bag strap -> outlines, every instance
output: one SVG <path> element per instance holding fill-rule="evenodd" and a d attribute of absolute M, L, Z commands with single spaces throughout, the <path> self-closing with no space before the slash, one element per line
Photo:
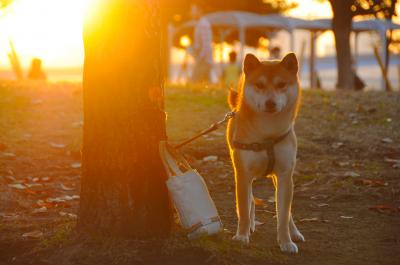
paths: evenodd
<path fill-rule="evenodd" d="M 169 178 L 176 176 L 183 175 L 181 168 L 182 167 L 189 170 L 191 168 L 187 161 L 185 160 L 181 154 L 180 154 L 172 147 L 165 141 L 160 141 L 159 146 L 160 157 L 161 157 L 163 163 L 168 174 Z"/>

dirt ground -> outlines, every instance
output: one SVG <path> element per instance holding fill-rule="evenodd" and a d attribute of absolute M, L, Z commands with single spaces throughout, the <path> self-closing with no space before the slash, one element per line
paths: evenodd
<path fill-rule="evenodd" d="M 183 151 L 194 168 L 198 169 L 206 181 L 221 216 L 225 229 L 219 236 L 188 241 L 177 225 L 171 237 L 161 242 L 145 242 L 114 239 L 96 239 L 89 242 L 80 240 L 74 231 L 79 203 L 80 157 L 82 122 L 82 92 L 80 84 L 37 84 L 0 82 L 0 264 L 237 264 L 399 264 L 400 254 L 400 99 L 399 93 L 373 92 L 339 92 L 305 91 L 296 129 L 299 142 L 298 161 L 295 174 L 295 190 L 293 210 L 296 224 L 307 240 L 299 245 L 299 255 L 282 255 L 276 242 L 276 224 L 272 185 L 269 180 L 258 180 L 255 184 L 255 195 L 262 200 L 256 208 L 256 219 L 260 222 L 247 247 L 231 241 L 236 225 L 234 202 L 234 183 L 223 128 L 185 147 Z M 168 115 L 168 133 L 171 141 L 176 142 L 192 135 L 222 117 L 227 110 L 226 91 L 218 88 L 171 87 L 166 89 L 166 103 Z M 217 161 L 205 161 L 204 157 L 217 156 Z"/>

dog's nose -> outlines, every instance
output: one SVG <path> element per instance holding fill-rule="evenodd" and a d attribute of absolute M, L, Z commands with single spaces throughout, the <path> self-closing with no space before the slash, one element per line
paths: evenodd
<path fill-rule="evenodd" d="M 265 107 L 267 112 L 274 112 L 276 109 L 276 103 L 272 100 L 267 100 L 265 103 Z"/>

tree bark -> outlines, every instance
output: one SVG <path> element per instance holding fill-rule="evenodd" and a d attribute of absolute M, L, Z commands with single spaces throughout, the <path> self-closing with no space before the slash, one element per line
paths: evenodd
<path fill-rule="evenodd" d="M 338 75 L 337 88 L 346 89 L 354 89 L 354 72 L 352 63 L 352 56 L 350 44 L 350 35 L 352 27 L 352 17 L 353 19 L 351 8 L 353 1 L 335 0 L 329 0 L 333 12 L 332 27 L 335 39 L 336 47 Z"/>
<path fill-rule="evenodd" d="M 83 82 L 84 118 L 82 160 L 81 202 L 79 211 L 78 228 L 83 233 L 100 233 L 105 235 L 135 237 L 161 236 L 169 233 L 171 222 L 171 208 L 165 183 L 166 175 L 158 151 L 158 141 L 166 138 L 165 115 L 163 111 L 163 78 L 161 58 L 161 33 L 158 0 L 122 0 L 104 1 L 98 0 L 95 6 L 85 18 L 84 35 L 85 56 Z"/>

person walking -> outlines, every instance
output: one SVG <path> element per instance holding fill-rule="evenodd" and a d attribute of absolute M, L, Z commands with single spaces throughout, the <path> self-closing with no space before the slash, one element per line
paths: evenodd
<path fill-rule="evenodd" d="M 192 81 L 196 83 L 203 82 L 210 82 L 212 65 L 213 65 L 212 46 L 212 31 L 210 22 L 203 16 L 203 12 L 202 8 L 198 5 L 193 5 L 191 10 L 193 18 L 197 21 L 196 25 L 194 29 L 193 54 L 195 62 L 192 77 Z"/>

